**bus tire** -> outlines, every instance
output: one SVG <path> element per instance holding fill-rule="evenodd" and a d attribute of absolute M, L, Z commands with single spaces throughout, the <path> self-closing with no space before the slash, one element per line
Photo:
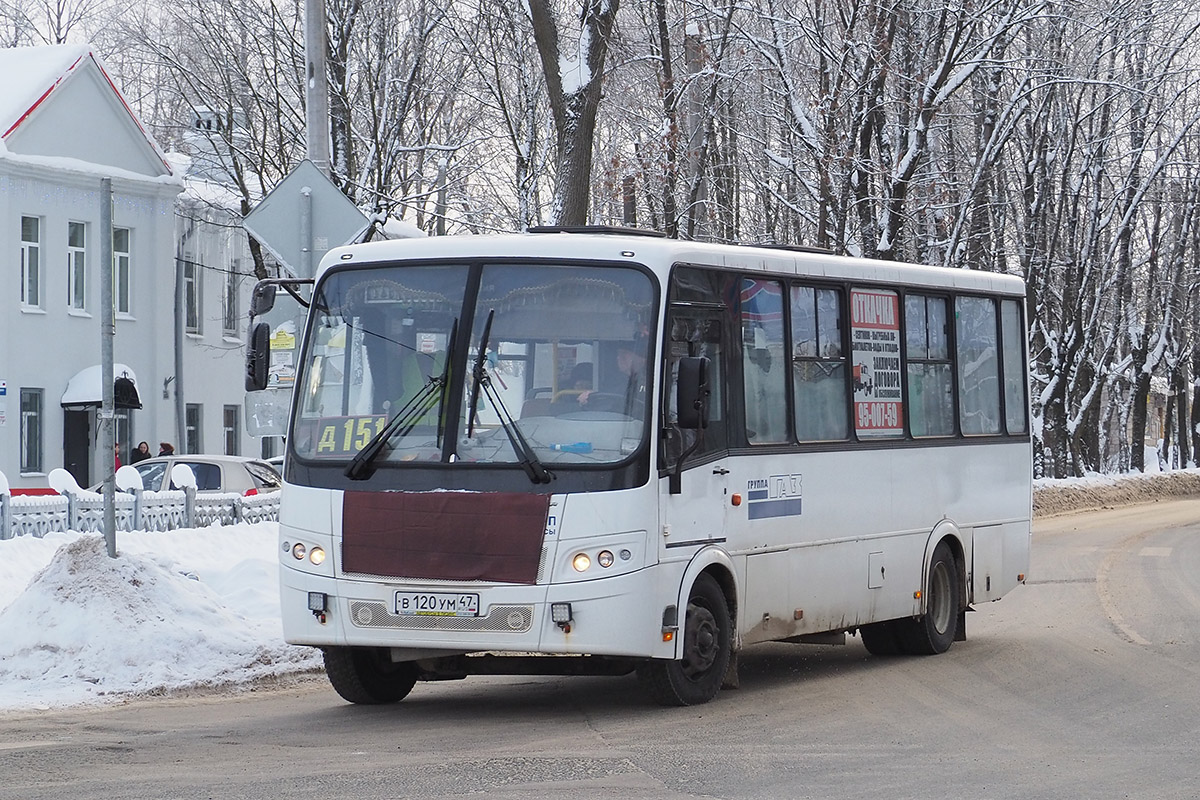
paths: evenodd
<path fill-rule="evenodd" d="M 722 686 L 731 656 L 732 622 L 727 601 L 717 581 L 705 572 L 697 577 L 690 591 L 685 620 L 681 660 L 648 660 L 638 668 L 639 679 L 658 703 L 665 706 L 682 706 L 702 704 L 714 698 Z"/>
<path fill-rule="evenodd" d="M 384 704 L 397 702 L 407 696 L 415 685 L 417 674 L 414 662 L 391 662 L 387 648 L 339 647 L 323 648 L 324 665 L 327 675 L 335 691 L 346 701 L 357 704 Z"/>
<path fill-rule="evenodd" d="M 868 652 L 875 656 L 886 656 L 899 655 L 906 652 L 905 642 L 906 634 L 904 627 L 910 620 L 893 620 L 860 626 L 858 632 L 863 644 Z"/>
<path fill-rule="evenodd" d="M 942 653 L 949 649 L 956 636 L 960 619 L 960 580 L 957 566 L 950 548 L 944 541 L 936 546 L 929 569 L 928 584 L 926 588 L 926 614 L 910 622 L 905 649 L 912 654 L 933 655 Z"/>

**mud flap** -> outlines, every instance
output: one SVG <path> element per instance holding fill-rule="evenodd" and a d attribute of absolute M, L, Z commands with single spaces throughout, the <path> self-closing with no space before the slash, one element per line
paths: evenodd
<path fill-rule="evenodd" d="M 731 651 L 728 665 L 723 680 L 721 689 L 740 689 L 740 681 L 738 673 L 738 651 Z"/>
<path fill-rule="evenodd" d="M 975 610 L 967 606 L 966 608 L 961 608 L 958 616 L 958 620 L 955 635 L 953 641 L 967 641 L 966 630 L 966 612 Z"/>

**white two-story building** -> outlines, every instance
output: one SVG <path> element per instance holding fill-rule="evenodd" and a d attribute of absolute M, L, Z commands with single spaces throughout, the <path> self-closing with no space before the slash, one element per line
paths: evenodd
<path fill-rule="evenodd" d="M 138 120 L 90 46 L 66 46 L 0 49 L 0 468 L 14 490 L 45 488 L 49 470 L 65 466 L 84 487 L 100 480 L 114 467 L 113 454 L 98 452 L 98 408 L 101 402 L 101 269 L 112 269 L 115 322 L 114 346 L 117 436 L 123 461 L 141 440 L 157 454 L 159 442 L 171 442 L 178 451 L 260 455 L 259 442 L 246 434 L 242 423 L 245 310 L 251 280 L 242 231 L 199 191 L 184 192 L 184 180 Z M 113 264 L 101 264 L 101 178 L 112 178 Z"/>

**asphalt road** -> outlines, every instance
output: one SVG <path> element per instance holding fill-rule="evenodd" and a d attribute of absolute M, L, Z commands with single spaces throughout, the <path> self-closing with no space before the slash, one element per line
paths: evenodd
<path fill-rule="evenodd" d="M 421 684 L 398 706 L 349 707 L 319 678 L 297 686 L 218 697 L 149 699 L 117 707 L 0 716 L 0 798 L 457 798 L 472 794 L 495 798 L 972 798 L 1200 798 L 1200 499 L 1056 518 L 1037 523 L 1030 583 L 968 617 L 968 638 L 940 657 L 874 658 L 852 637 L 846 647 L 763 645 L 742 654 L 742 689 L 726 691 L 708 706 L 663 710 L 646 702 L 634 678 L 471 678 L 461 682 Z"/>

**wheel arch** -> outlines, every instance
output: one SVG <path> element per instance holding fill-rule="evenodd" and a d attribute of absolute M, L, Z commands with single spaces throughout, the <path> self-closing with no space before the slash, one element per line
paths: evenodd
<path fill-rule="evenodd" d="M 959 606 L 965 609 L 969 602 L 969 590 L 968 586 L 966 548 L 964 544 L 962 531 L 954 521 L 944 517 L 934 528 L 927 540 L 921 577 L 922 592 L 919 607 L 919 614 L 924 615 L 927 611 L 927 599 L 924 587 L 928 586 L 929 576 L 934 554 L 939 545 L 945 542 L 950 550 L 955 564 L 955 570 L 959 579 Z"/>
<path fill-rule="evenodd" d="M 730 616 L 731 646 L 734 651 L 740 650 L 741 640 L 738 624 L 738 607 L 739 587 L 732 558 L 724 549 L 713 546 L 702 549 L 695 554 L 685 570 L 678 590 L 677 599 L 678 618 L 680 628 L 675 638 L 677 658 L 683 635 L 683 626 L 686 615 L 682 612 L 686 609 L 690 591 L 697 578 L 702 574 L 707 573 L 715 580 L 724 595 Z"/>

